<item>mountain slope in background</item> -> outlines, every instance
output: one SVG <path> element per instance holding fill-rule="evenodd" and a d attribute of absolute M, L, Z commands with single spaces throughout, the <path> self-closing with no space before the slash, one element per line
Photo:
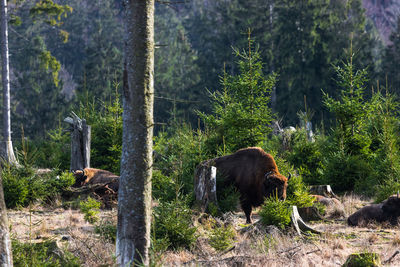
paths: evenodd
<path fill-rule="evenodd" d="M 397 24 L 397 20 L 400 14 L 400 0 L 363 0 L 363 6 L 366 10 L 366 14 L 374 23 L 379 32 L 381 37 L 385 44 L 389 44 L 389 37 L 392 31 L 394 31 Z"/>

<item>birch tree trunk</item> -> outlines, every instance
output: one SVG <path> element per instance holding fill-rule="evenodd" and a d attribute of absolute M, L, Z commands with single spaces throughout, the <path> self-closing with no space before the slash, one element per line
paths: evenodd
<path fill-rule="evenodd" d="M 118 217 L 116 249 L 117 262 L 119 266 L 129 266 L 133 263 L 149 265 L 148 251 L 150 244 L 151 198 L 152 154 L 153 120 L 153 98 L 154 90 L 153 86 L 154 64 L 154 0 L 124 0 L 125 46 L 125 53 L 123 99 L 123 136 L 120 181 L 118 201 Z"/>
<path fill-rule="evenodd" d="M 0 267 L 11 267 L 13 266 L 12 255 L 11 245 L 11 241 L 8 229 L 9 229 L 6 206 L 5 204 L 4 197 L 2 182 L 2 178 L 0 175 Z"/>
<path fill-rule="evenodd" d="M 11 125 L 10 102 L 10 85 L 9 62 L 8 37 L 8 25 L 7 18 L 8 20 L 7 9 L 7 0 L 1 0 L 1 46 L 2 68 L 2 75 L 3 97 L 3 137 L 1 150 L 3 159 L 8 163 L 13 164 L 17 164 L 13 149 L 11 138 Z"/>

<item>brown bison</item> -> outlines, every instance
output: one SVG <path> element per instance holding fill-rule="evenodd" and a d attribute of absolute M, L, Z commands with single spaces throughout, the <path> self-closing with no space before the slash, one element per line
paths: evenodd
<path fill-rule="evenodd" d="M 361 226 L 369 223 L 370 222 L 389 222 L 393 225 L 396 225 L 398 222 L 398 218 L 400 215 L 400 198 L 397 196 L 391 196 L 386 200 L 381 203 L 377 204 L 373 204 L 364 207 L 349 216 L 347 221 L 350 226 Z"/>
<path fill-rule="evenodd" d="M 104 184 L 107 188 L 112 190 L 112 191 L 116 192 L 118 191 L 119 181 L 119 176 L 116 175 L 108 171 L 99 169 L 91 168 L 84 168 L 86 169 L 78 170 L 74 171 L 73 173 L 76 179 L 75 184 L 72 186 L 77 187 L 79 187 L 85 185 Z"/>
<path fill-rule="evenodd" d="M 240 194 L 240 198 L 241 206 L 246 216 L 247 223 L 251 223 L 251 217 L 252 207 L 260 206 L 264 201 L 266 197 L 277 195 L 278 198 L 282 199 L 286 199 L 287 178 L 279 173 L 278 168 L 272 156 L 259 147 L 252 147 L 248 148 L 242 149 L 230 155 L 219 157 L 212 160 L 212 165 L 217 166 L 217 171 L 223 175 L 225 184 L 232 184 L 236 187 Z"/>

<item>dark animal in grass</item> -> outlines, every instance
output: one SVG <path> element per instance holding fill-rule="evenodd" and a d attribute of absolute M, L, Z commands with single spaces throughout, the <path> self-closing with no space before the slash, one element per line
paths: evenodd
<path fill-rule="evenodd" d="M 264 202 L 265 198 L 272 196 L 276 196 L 280 199 L 285 199 L 288 178 L 280 174 L 277 166 L 273 157 L 262 149 L 258 147 L 251 147 L 238 150 L 238 151 L 230 155 L 219 157 L 211 160 L 211 164 L 217 168 L 217 173 L 222 174 L 226 185 L 232 184 L 236 187 L 240 194 L 240 198 L 241 206 L 246 216 L 247 223 L 251 223 L 251 216 L 252 208 L 260 206 Z"/>
<path fill-rule="evenodd" d="M 400 198 L 397 196 L 391 196 L 386 200 L 381 203 L 377 204 L 373 204 L 364 207 L 349 216 L 347 221 L 349 225 L 354 226 L 362 226 L 367 224 L 371 222 L 388 222 L 395 226 L 398 222 L 398 218 L 400 215 Z"/>
<path fill-rule="evenodd" d="M 104 184 L 105 188 L 110 190 L 115 193 L 118 191 L 119 183 L 119 176 L 112 173 L 108 171 L 94 168 L 84 168 L 86 169 L 78 170 L 74 171 L 73 173 L 76 179 L 75 184 L 72 186 L 77 187 L 87 185 Z"/>
<path fill-rule="evenodd" d="M 332 218 L 341 218 L 345 217 L 345 210 L 343 205 L 338 199 L 334 198 L 327 197 L 320 195 L 312 195 L 315 199 L 314 203 L 315 202 L 320 203 L 326 207 L 326 210 L 325 217 Z"/>

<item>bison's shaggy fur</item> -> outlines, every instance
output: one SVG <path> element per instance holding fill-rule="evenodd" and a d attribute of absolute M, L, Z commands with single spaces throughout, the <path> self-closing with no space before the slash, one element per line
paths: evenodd
<path fill-rule="evenodd" d="M 377 204 L 373 204 L 364 207 L 349 216 L 347 221 L 349 225 L 354 226 L 359 226 L 366 225 L 370 222 L 390 222 L 392 225 L 396 225 L 398 222 L 398 218 L 400 215 L 400 198 L 397 196 L 391 196 L 386 200 L 381 203 Z"/>
<path fill-rule="evenodd" d="M 103 184 L 108 188 L 115 192 L 119 191 L 118 190 L 119 178 L 120 177 L 108 171 L 94 168 L 86 168 L 82 170 L 77 170 L 73 172 L 74 175 L 76 179 L 74 186 L 77 187 L 85 185 Z"/>
<path fill-rule="evenodd" d="M 232 184 L 238 189 L 240 196 L 241 206 L 246 216 L 247 223 L 251 223 L 251 217 L 252 207 L 260 206 L 264 201 L 266 197 L 276 195 L 281 199 L 286 199 L 287 178 L 279 173 L 278 168 L 272 156 L 259 147 L 251 147 L 239 150 L 233 154 L 213 159 L 211 164 L 217 167 L 217 172 L 222 174 L 227 185 Z"/>

